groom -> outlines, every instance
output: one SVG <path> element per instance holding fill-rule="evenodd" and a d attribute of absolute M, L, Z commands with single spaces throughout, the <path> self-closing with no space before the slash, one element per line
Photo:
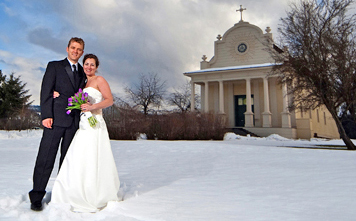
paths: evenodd
<path fill-rule="evenodd" d="M 85 42 L 80 38 L 75 37 L 70 39 L 66 50 L 69 55 L 63 60 L 49 62 L 42 81 L 40 102 L 41 106 L 41 113 L 42 123 L 44 127 L 43 135 L 40 144 L 33 175 L 33 189 L 28 193 L 31 201 L 31 209 L 35 211 L 40 211 L 43 209 L 42 204 L 42 200 L 46 192 L 45 190 L 53 168 L 59 145 L 61 143 L 60 167 L 62 163 L 69 146 L 79 126 L 80 112 L 79 110 L 72 111 L 70 115 L 66 115 L 66 108 L 68 104 L 68 98 L 74 95 L 79 89 L 84 87 L 86 78 L 82 67 L 78 62 L 79 58 L 83 55 Z M 60 96 L 54 100 L 53 93 L 55 91 L 59 92 Z"/>

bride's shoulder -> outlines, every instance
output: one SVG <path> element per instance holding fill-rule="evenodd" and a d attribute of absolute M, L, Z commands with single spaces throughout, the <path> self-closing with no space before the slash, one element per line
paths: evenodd
<path fill-rule="evenodd" d="M 107 82 L 104 77 L 100 76 L 98 76 L 96 80 L 99 85 L 105 83 L 103 84 L 107 84 Z"/>
<path fill-rule="evenodd" d="M 97 76 L 96 80 L 99 81 L 106 81 L 104 77 L 100 76 Z"/>

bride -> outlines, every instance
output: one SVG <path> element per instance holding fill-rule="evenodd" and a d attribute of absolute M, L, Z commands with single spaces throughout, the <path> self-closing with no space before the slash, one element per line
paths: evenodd
<path fill-rule="evenodd" d="M 83 91 L 88 93 L 90 103 L 82 104 L 81 108 L 84 113 L 90 111 L 96 118 L 98 122 L 94 127 L 90 126 L 88 121 L 83 114 L 81 117 L 79 128 L 74 137 L 69 148 L 55 182 L 52 191 L 51 203 L 67 203 L 71 205 L 71 210 L 77 212 L 96 212 L 105 207 L 109 201 L 118 201 L 118 194 L 120 183 L 115 163 L 105 122 L 102 115 L 102 109 L 110 106 L 114 103 L 110 88 L 107 82 L 103 77 L 94 75 L 100 63 L 96 55 L 90 54 L 86 54 L 83 60 L 83 68 L 88 80 Z M 60 96 L 55 91 L 54 96 Z"/>

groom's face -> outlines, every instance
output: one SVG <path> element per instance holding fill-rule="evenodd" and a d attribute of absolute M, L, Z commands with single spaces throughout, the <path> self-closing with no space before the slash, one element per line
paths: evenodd
<path fill-rule="evenodd" d="M 83 54 L 84 53 L 83 46 L 83 45 L 77 42 L 74 41 L 70 43 L 69 47 L 67 47 L 68 59 L 73 63 L 77 63 L 79 59 Z"/>

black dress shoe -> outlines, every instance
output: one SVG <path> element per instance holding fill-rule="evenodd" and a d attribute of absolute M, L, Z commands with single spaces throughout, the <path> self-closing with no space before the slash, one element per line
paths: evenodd
<path fill-rule="evenodd" d="M 40 202 L 38 203 L 32 203 L 31 206 L 31 210 L 36 211 L 42 211 L 43 210 L 42 203 Z"/>

